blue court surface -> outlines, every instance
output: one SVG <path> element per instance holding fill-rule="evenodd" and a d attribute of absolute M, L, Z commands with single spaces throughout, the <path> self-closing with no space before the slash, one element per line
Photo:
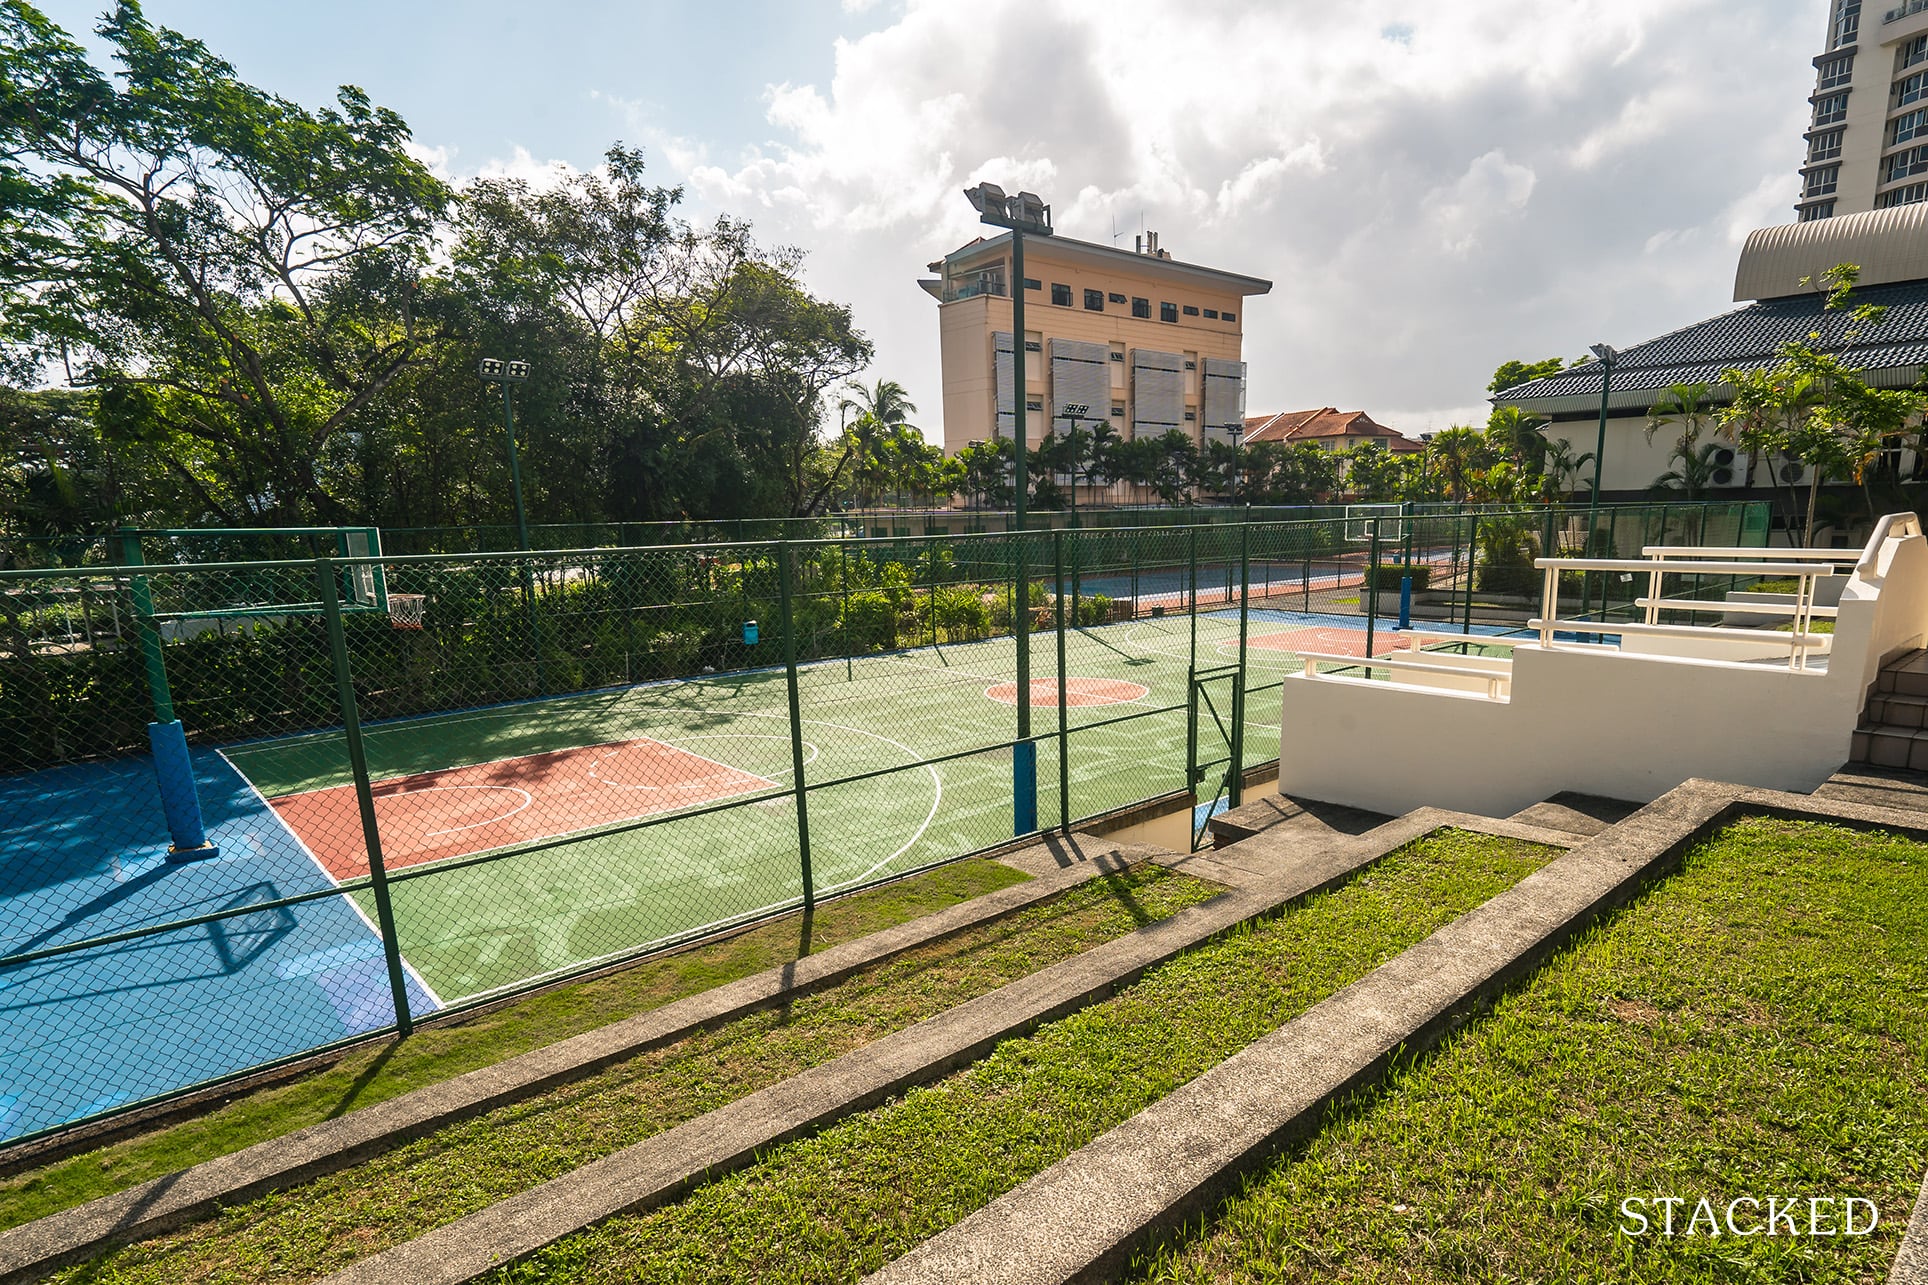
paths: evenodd
<path fill-rule="evenodd" d="M 380 940 L 347 897 L 330 897 L 0 970 L 0 1140 L 11 1139 L 386 1026 L 395 1019 Z M 216 859 L 174 865 L 163 860 L 167 839 L 152 762 L 145 757 L 61 767 L 0 781 L 0 820 L 8 834 L 9 860 L 0 871 L 0 953 L 11 955 L 332 887 L 333 883 L 257 792 L 218 752 L 202 750 L 192 755 L 209 837 L 222 850 Z M 429 1012 L 438 1001 L 411 976 L 408 997 L 412 1012 Z"/>

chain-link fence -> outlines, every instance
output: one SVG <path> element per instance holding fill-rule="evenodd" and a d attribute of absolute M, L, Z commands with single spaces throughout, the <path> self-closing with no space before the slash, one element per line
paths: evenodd
<path fill-rule="evenodd" d="M 1278 752 L 1277 688 L 1304 650 L 1371 656 L 1402 617 L 1491 633 L 1523 621 L 1532 558 L 1545 551 L 1635 554 L 1647 542 L 1761 543 L 1750 509 L 1733 505 L 1601 509 L 1591 540 L 1585 510 L 1368 514 L 1304 520 L 600 548 L 535 553 L 343 557 L 331 536 L 233 536 L 230 543 L 312 537 L 319 556 L 270 560 L 121 565 L 0 574 L 0 1140 L 33 1135 L 617 961 L 1051 828 L 1163 797 L 1207 810 Z M 1632 595 L 1607 584 L 1595 611 L 1621 611 Z"/>

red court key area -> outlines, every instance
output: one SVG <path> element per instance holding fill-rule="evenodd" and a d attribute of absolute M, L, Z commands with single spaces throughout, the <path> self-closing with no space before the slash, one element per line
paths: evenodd
<path fill-rule="evenodd" d="M 541 839 L 771 788 L 774 782 L 648 737 L 608 744 L 568 749 L 377 782 L 372 789 L 386 867 L 391 869 Z M 270 803 L 335 879 L 368 874 L 358 805 L 352 784 L 277 797 Z"/>
<path fill-rule="evenodd" d="M 1251 648 L 1299 653 L 1312 652 L 1364 657 L 1366 638 L 1365 631 L 1330 627 L 1312 627 L 1269 633 L 1252 637 L 1247 642 Z M 1374 640 L 1374 656 L 1382 656 L 1406 649 L 1403 636 L 1389 629 L 1378 633 Z"/>
<path fill-rule="evenodd" d="M 1072 677 L 1066 681 L 1065 700 L 1067 707 L 1098 706 L 1128 703 L 1144 698 L 1150 691 L 1147 687 L 1137 683 L 1114 679 Z M 1058 687 L 1056 678 L 1037 678 L 1030 681 L 1030 706 L 1056 708 L 1058 701 Z M 992 685 L 985 689 L 985 695 L 991 699 L 1007 705 L 1016 706 L 1018 687 L 1014 681 Z"/>

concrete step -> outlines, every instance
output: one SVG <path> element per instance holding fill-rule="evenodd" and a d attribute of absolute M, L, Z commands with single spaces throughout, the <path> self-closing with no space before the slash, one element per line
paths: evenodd
<path fill-rule="evenodd" d="M 1565 791 L 1513 814 L 1510 820 L 1582 836 L 1591 836 L 1602 832 L 1638 810 L 1639 804 L 1569 791 Z"/>
<path fill-rule="evenodd" d="M 1852 733 L 1850 761 L 1855 764 L 1866 764 L 1884 768 L 1928 771 L 1928 730 L 1865 724 Z"/>
<path fill-rule="evenodd" d="M 1843 769 L 1814 791 L 1814 797 L 1864 805 L 1911 811 L 1928 812 L 1928 774 L 1901 770 L 1889 770 L 1866 766 Z"/>
<path fill-rule="evenodd" d="M 1876 693 L 1881 694 L 1896 693 L 1911 696 L 1928 697 L 1928 650 L 1916 649 L 1883 666 L 1876 680 Z"/>
<path fill-rule="evenodd" d="M 1274 794 L 1212 817 L 1208 824 L 1215 849 L 1222 849 L 1265 831 L 1284 826 L 1307 835 L 1361 834 L 1392 819 L 1385 815 L 1347 806 Z"/>
<path fill-rule="evenodd" d="M 1928 696 L 1905 695 L 1897 692 L 1876 693 L 1868 700 L 1863 719 L 1864 725 L 1877 725 L 1894 729 L 1919 730 L 1928 727 Z"/>

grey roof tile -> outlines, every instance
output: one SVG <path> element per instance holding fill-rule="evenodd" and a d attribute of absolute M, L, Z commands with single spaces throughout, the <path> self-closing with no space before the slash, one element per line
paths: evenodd
<path fill-rule="evenodd" d="M 1659 389 L 1681 382 L 1716 382 L 1723 368 L 1762 368 L 1777 363 L 1782 345 L 1806 339 L 1813 331 L 1836 337 L 1852 324 L 1846 312 L 1827 313 L 1818 294 L 1757 302 L 1623 350 L 1613 370 L 1614 390 Z M 1880 323 L 1870 328 L 1842 355 L 1854 366 L 1870 370 L 1928 364 L 1928 280 L 1856 289 L 1853 303 L 1884 305 L 1889 311 Z M 1494 400 L 1509 402 L 1596 393 L 1601 385 L 1598 367 L 1591 363 L 1502 390 Z"/>

